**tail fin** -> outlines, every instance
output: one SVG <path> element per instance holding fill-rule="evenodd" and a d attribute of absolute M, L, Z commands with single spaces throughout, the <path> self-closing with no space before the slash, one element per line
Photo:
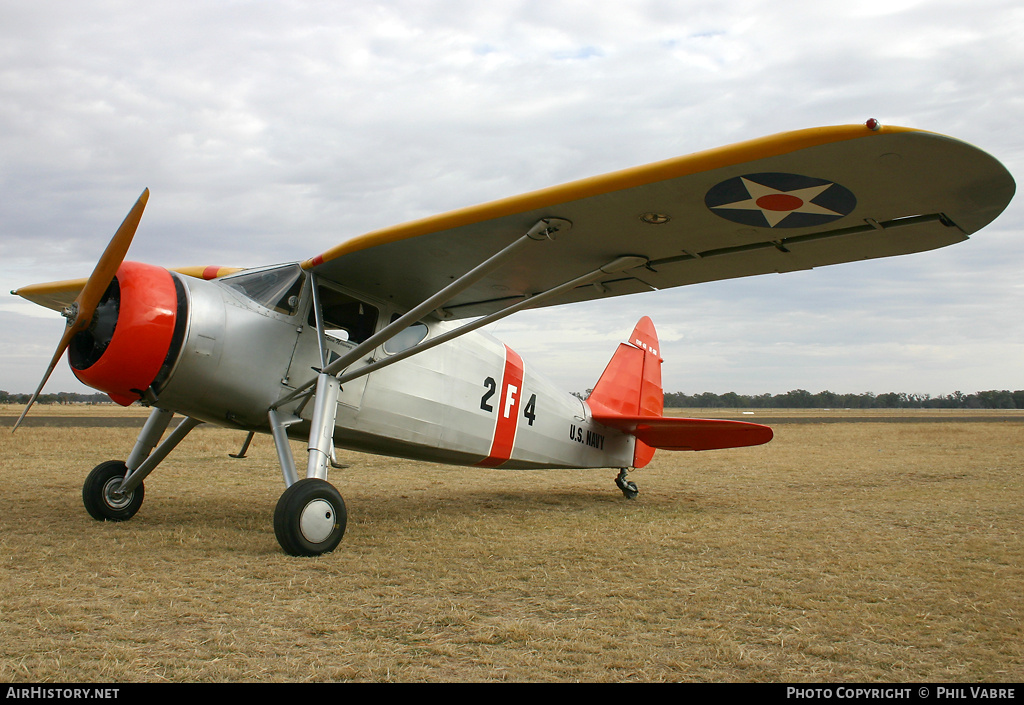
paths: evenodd
<path fill-rule="evenodd" d="M 627 343 L 620 344 L 587 400 L 595 421 L 631 434 L 636 438 L 633 467 L 644 467 L 652 459 L 656 449 L 677 450 L 705 450 L 756 445 L 769 442 L 774 434 L 768 426 L 736 421 L 689 419 L 663 416 L 664 397 L 662 388 L 660 347 L 653 323 L 649 317 L 644 317 L 637 324 Z"/>
<path fill-rule="evenodd" d="M 661 418 L 663 410 L 663 395 L 658 337 L 651 318 L 644 316 L 636 325 L 628 341 L 620 344 L 588 398 L 587 402 L 595 419 L 604 424 L 604 418 Z M 634 467 L 642 467 L 648 464 L 653 457 L 655 449 L 638 439 L 634 453 Z"/>

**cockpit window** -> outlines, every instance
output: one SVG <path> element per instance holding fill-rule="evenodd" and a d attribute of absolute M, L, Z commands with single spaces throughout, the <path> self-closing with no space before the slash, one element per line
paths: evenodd
<path fill-rule="evenodd" d="M 223 280 L 224 284 L 239 292 L 248 298 L 267 308 L 286 315 L 293 315 L 298 307 L 301 290 L 304 282 L 302 271 L 298 265 L 288 265 L 282 267 L 234 276 Z"/>
<path fill-rule="evenodd" d="M 339 340 L 360 343 L 364 341 L 374 333 L 379 313 L 377 308 L 328 287 L 321 286 L 317 289 L 322 309 L 325 333 L 330 336 Z M 308 323 L 315 328 L 315 313 L 311 307 Z"/>

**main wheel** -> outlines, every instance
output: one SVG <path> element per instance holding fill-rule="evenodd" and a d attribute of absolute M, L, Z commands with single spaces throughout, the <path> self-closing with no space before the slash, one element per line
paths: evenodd
<path fill-rule="evenodd" d="M 332 551 L 340 542 L 344 534 L 347 522 L 347 512 L 343 498 L 333 486 L 324 480 L 312 478 L 297 481 L 284 492 L 278 502 L 274 517 L 275 534 L 283 550 L 292 556 L 316 556 Z"/>
<path fill-rule="evenodd" d="M 120 491 L 120 485 L 127 473 L 127 466 L 123 461 L 113 460 L 99 464 L 89 473 L 83 485 L 82 495 L 85 508 L 92 517 L 101 521 L 125 521 L 133 517 L 141 507 L 144 497 L 144 487 L 142 483 L 132 491 L 124 493 Z"/>

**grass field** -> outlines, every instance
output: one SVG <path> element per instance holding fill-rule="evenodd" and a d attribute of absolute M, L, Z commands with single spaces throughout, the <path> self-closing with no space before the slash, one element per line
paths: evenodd
<path fill-rule="evenodd" d="M 659 453 L 650 467 L 631 473 L 642 494 L 631 503 L 614 486 L 615 471 L 483 471 L 339 453 L 351 467 L 331 474 L 349 505 L 349 529 L 339 551 L 312 560 L 285 557 L 273 536 L 272 513 L 283 484 L 270 438 L 257 437 L 246 460 L 232 460 L 244 434 L 200 427 L 147 479 L 145 505 L 130 523 L 104 524 L 91 520 L 81 505 L 80 484 L 93 464 L 127 455 L 138 429 L 26 427 L 0 441 L 0 474 L 5 486 L 0 506 L 0 682 L 304 681 L 987 681 L 1020 682 L 1024 675 L 1024 424 L 999 422 L 779 424 L 773 443 L 756 448 L 702 453 Z M 140 412 L 103 407 L 102 414 Z"/>

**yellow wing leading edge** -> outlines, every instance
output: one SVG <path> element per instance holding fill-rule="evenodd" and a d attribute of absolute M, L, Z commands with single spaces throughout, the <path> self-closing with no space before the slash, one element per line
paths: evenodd
<path fill-rule="evenodd" d="M 992 221 L 1007 206 L 1016 188 L 1012 177 L 994 157 L 959 140 L 910 128 L 873 126 L 869 124 L 825 127 L 789 132 L 602 175 L 457 210 L 356 236 L 302 263 L 303 268 L 372 296 L 410 309 L 521 236 L 543 219 L 556 218 L 571 222 L 571 229 L 485 276 L 445 305 L 444 315 L 456 318 L 483 315 L 548 290 L 627 254 L 645 264 L 547 299 L 543 305 L 553 305 L 757 274 L 793 271 L 831 264 L 923 251 L 959 242 Z M 73 301 L 85 283 L 84 279 L 22 287 L 15 294 L 58 311 Z M 221 267 L 187 267 L 172 271 L 208 280 L 241 270 Z"/>
<path fill-rule="evenodd" d="M 482 315 L 549 289 L 625 254 L 642 257 L 645 265 L 544 301 L 545 306 L 757 274 L 792 271 L 839 263 L 928 250 L 958 242 L 990 222 L 1006 207 L 1016 189 L 1012 177 L 998 161 L 979 149 L 949 137 L 908 128 L 849 125 L 790 132 L 603 175 L 418 220 L 358 236 L 302 263 L 303 267 L 362 292 L 411 307 L 525 233 L 542 218 L 560 218 L 572 223 L 571 231 L 482 279 L 445 306 L 445 314 L 454 318 Z"/>

